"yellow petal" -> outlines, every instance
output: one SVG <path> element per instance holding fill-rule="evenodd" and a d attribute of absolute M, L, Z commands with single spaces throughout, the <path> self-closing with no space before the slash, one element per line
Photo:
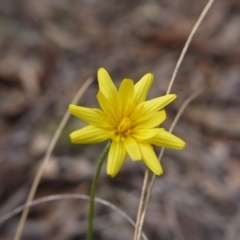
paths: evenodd
<path fill-rule="evenodd" d="M 158 158 L 157 157 L 154 151 L 152 146 L 149 144 L 139 143 L 139 146 L 143 159 L 142 159 L 149 169 L 157 175 L 161 175 L 163 172 L 163 170 Z"/>
<path fill-rule="evenodd" d="M 158 112 L 154 112 L 146 116 L 146 115 L 142 117 L 135 119 L 137 120 L 132 121 L 132 125 L 133 127 L 142 128 L 151 128 L 159 126 L 166 118 L 166 111 L 164 110 Z"/>
<path fill-rule="evenodd" d="M 151 86 L 154 78 L 153 74 L 149 73 L 145 75 L 135 84 L 134 89 L 134 98 L 138 104 L 139 103 L 145 101 L 146 97 Z"/>
<path fill-rule="evenodd" d="M 70 104 L 68 109 L 71 114 L 77 117 L 83 121 L 91 125 L 102 128 L 107 127 L 108 127 L 107 116 L 104 112 L 99 109 L 93 109 L 79 106 L 72 104 Z"/>
<path fill-rule="evenodd" d="M 139 128 L 132 130 L 131 136 L 138 140 L 142 140 L 141 141 L 150 139 L 154 137 L 156 135 L 161 131 L 162 131 L 164 130 L 159 128 L 149 129 L 137 129 Z"/>
<path fill-rule="evenodd" d="M 107 168 L 107 174 L 111 176 L 112 177 L 116 176 L 116 175 L 119 171 L 121 167 L 125 161 L 126 160 L 127 152 L 122 142 L 114 142 L 114 140 L 111 144 L 111 145 L 108 157 Z"/>
<path fill-rule="evenodd" d="M 134 84 L 132 80 L 128 79 L 124 79 L 121 83 L 120 87 L 119 88 L 119 96 L 118 94 L 119 100 L 119 107 L 120 113 L 122 117 L 125 117 L 130 113 L 126 110 L 129 110 L 132 104 L 134 93 Z"/>
<path fill-rule="evenodd" d="M 108 73 L 104 68 L 100 68 L 98 71 L 98 76 L 99 88 L 100 90 L 109 101 L 116 101 L 117 97 L 117 90 L 111 78 Z"/>
<path fill-rule="evenodd" d="M 164 130 L 160 132 L 152 138 L 148 140 L 148 142 L 154 145 L 155 145 L 168 148 L 175 149 L 183 149 L 185 147 L 186 143 L 182 140 L 174 135 Z"/>
<path fill-rule="evenodd" d="M 116 106 L 116 102 L 109 101 L 104 95 L 103 93 L 99 91 L 97 95 L 97 99 L 99 103 L 99 104 L 102 109 L 106 114 L 107 115 L 111 114 L 114 115 L 115 115 Z"/>
<path fill-rule="evenodd" d="M 141 160 L 142 158 L 141 153 L 139 149 L 138 144 L 133 138 L 129 136 L 129 137 L 126 138 L 123 142 L 126 149 L 129 155 L 133 161 L 137 160 Z"/>
<path fill-rule="evenodd" d="M 170 94 L 160 97 L 147 101 L 140 103 L 134 110 L 131 116 L 132 119 L 136 119 L 140 116 L 144 117 L 147 116 L 152 113 L 160 110 L 170 103 L 177 97 L 176 94 Z"/>
<path fill-rule="evenodd" d="M 70 138 L 72 143 L 81 144 L 85 144 L 98 143 L 106 140 L 109 139 L 109 136 L 107 131 L 103 129 L 98 128 L 90 125 L 79 130 L 75 131 L 70 134 Z"/>

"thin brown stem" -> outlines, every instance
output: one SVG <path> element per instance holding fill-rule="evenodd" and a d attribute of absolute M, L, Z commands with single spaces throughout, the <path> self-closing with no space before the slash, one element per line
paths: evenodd
<path fill-rule="evenodd" d="M 18 214 L 25 209 L 28 209 L 39 204 L 52 201 L 76 199 L 88 201 L 90 200 L 90 196 L 81 194 L 60 194 L 58 195 L 52 195 L 34 200 L 28 204 L 25 204 L 18 207 L 14 209 L 8 213 L 0 217 L 0 225 L 4 223 L 12 217 Z M 116 212 L 120 215 L 135 228 L 135 223 L 132 218 L 116 206 L 109 202 L 103 199 L 95 197 L 94 201 L 103 205 L 106 206 Z M 143 233 L 142 232 L 142 237 L 144 240 L 148 240 L 145 234 Z"/>
<path fill-rule="evenodd" d="M 48 148 L 44 158 L 40 167 L 38 170 L 28 196 L 26 203 L 27 204 L 31 203 L 34 197 L 41 178 L 46 166 L 47 166 L 49 160 L 53 150 L 58 140 L 60 135 L 68 120 L 70 116 L 70 115 L 67 110 L 59 125 L 54 135 Z M 23 229 L 29 212 L 29 208 L 25 208 L 21 216 L 20 222 L 19 222 L 17 230 L 14 237 L 14 240 L 19 240 L 21 237 Z M 86 80 L 86 81 L 76 94 L 72 102 L 74 104 L 76 104 L 87 89 L 91 84 L 93 81 L 92 77 Z"/>
<path fill-rule="evenodd" d="M 209 0 L 209 1 L 206 5 L 197 21 L 192 30 L 187 40 L 179 58 L 175 68 L 171 79 L 168 87 L 166 95 L 167 93 L 168 95 L 171 91 L 172 86 L 176 77 L 178 70 L 184 58 L 190 44 L 192 40 L 192 39 L 196 32 L 203 20 L 213 3 L 215 1 L 213 0 Z"/>
<path fill-rule="evenodd" d="M 196 23 L 193 28 L 187 40 L 179 58 L 170 81 L 166 94 L 170 94 L 172 86 L 176 77 L 178 70 L 183 60 L 188 48 L 190 43 L 191 43 L 192 39 L 200 25 L 209 10 L 212 5 L 214 1 L 215 0 L 209 0 L 202 12 Z M 152 186 L 150 184 L 148 188 L 144 190 L 149 192 L 145 194 L 142 193 L 142 196 L 148 195 L 147 196 L 144 200 L 140 199 L 140 203 L 144 206 L 145 206 L 145 209 L 140 209 L 139 207 L 139 211 L 146 211 L 151 193 L 154 182 L 156 177 L 153 173 L 151 181 L 150 182 Z M 140 230 L 140 233 L 135 233 L 134 236 L 134 240 L 138 240 L 141 238 L 135 238 L 135 236 L 140 236 L 141 230 L 142 232 L 143 220 L 145 219 L 138 218 L 136 224 L 136 228 L 135 232 Z M 145 216 L 145 213 L 141 212 L 142 213 L 138 213 L 138 216 Z M 160 154 L 162 156 L 164 151 L 163 147 Z M 149 182 L 148 178 L 147 182 Z M 141 202 L 144 201 L 146 202 Z"/>
<path fill-rule="evenodd" d="M 132 239 L 136 240 L 134 239 L 140 239 L 139 234 L 141 234 L 141 230 L 140 232 L 139 229 L 141 225 L 140 225 L 142 217 L 143 210 L 144 208 L 144 204 L 146 196 L 146 191 L 148 183 L 149 175 L 150 172 L 148 168 L 147 168 L 145 172 L 145 173 L 142 189 L 139 205 L 137 217 L 136 224 L 137 222 L 134 234 L 134 238 Z"/>
<path fill-rule="evenodd" d="M 151 176 L 147 175 L 148 179 L 146 181 L 150 183 L 148 185 L 144 187 L 144 191 L 147 191 L 141 194 L 143 195 L 144 193 L 143 204 L 142 202 L 143 207 L 141 209 L 141 213 L 137 213 L 142 217 L 138 219 L 137 218 L 136 227 L 136 231 L 138 231 L 140 232 L 135 235 L 138 236 L 141 234 L 143 224 L 149 201 L 152 191 L 153 186 L 156 178 L 156 175 L 152 173 Z M 191 95 L 183 104 L 177 114 L 172 124 L 171 124 L 169 132 L 172 132 L 178 121 L 183 112 L 190 103 L 193 100 L 202 92 L 200 91 Z M 158 157 L 160 161 L 161 161 L 165 148 L 162 148 Z M 134 238 L 134 240 L 138 240 L 141 238 Z M 146 173 L 148 170 L 147 168 Z M 138 226 L 138 230 L 137 228 Z"/>

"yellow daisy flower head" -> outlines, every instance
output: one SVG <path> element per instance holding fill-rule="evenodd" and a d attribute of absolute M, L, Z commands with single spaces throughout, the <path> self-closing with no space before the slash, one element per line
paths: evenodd
<path fill-rule="evenodd" d="M 111 139 L 111 145 L 108 156 L 107 169 L 107 174 L 113 177 L 118 173 L 128 154 L 133 161 L 142 160 L 147 166 L 151 170 L 157 175 L 163 174 L 163 170 L 153 148 L 153 145 L 175 149 L 183 149 L 186 143 L 172 134 L 159 127 L 159 126 L 166 118 L 166 112 L 162 109 L 176 98 L 176 94 L 170 94 L 150 100 L 146 101 L 145 100 L 153 81 L 153 74 L 149 73 L 145 74 L 135 85 L 132 79 L 123 79 L 118 90 L 117 89 L 108 73 L 104 68 L 99 68 L 98 73 L 99 90 L 97 97 L 101 109 L 95 109 L 78 106 L 71 104 L 69 106 L 69 112 L 89 125 L 79 130 L 75 131 L 70 134 L 71 142 L 79 144 L 87 144 L 96 143 Z"/>

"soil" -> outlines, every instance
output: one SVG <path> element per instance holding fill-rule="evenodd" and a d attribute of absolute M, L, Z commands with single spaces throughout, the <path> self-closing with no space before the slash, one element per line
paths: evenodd
<path fill-rule="evenodd" d="M 103 67 L 107 69 L 117 86 L 124 77 L 139 80 L 146 72 L 152 72 L 156 77 L 148 99 L 165 94 L 175 66 L 185 43 L 207 1 L 187 0 L 172 1 L 162 0 L 140 1 L 80 0 L 0 0 L 0 197 L 0 217 L 17 207 L 25 203 L 31 185 L 56 129 L 77 91 L 89 77 L 94 77 L 94 81 L 78 104 L 89 107 L 97 107 L 96 94 L 98 90 L 96 75 L 98 68 Z M 185 140 L 188 146 L 182 151 L 166 150 L 162 159 L 164 174 L 156 179 L 143 229 L 149 240 L 173 240 L 234 240 L 240 238 L 240 107 L 240 2 L 236 0 L 217 0 L 213 5 L 197 32 L 181 65 L 171 92 L 179 96 L 167 109 L 168 118 L 163 125 L 167 130 L 181 106 L 190 95 L 198 91 L 203 91 L 184 111 L 174 130 L 174 134 Z M 71 117 L 60 137 L 44 173 L 35 198 L 39 198 L 57 194 L 89 194 L 91 182 L 98 158 L 105 144 L 87 145 L 74 145 L 70 143 L 69 133 L 84 126 L 78 119 Z M 76 199 L 63 199 L 39 204 L 31 208 L 21 240 L 77 240 L 86 239 L 88 201 Z M 107 177 L 104 164 L 98 187 L 97 197 L 104 199 L 115 205 L 135 220 L 139 201 L 145 168 L 142 162 L 133 162 L 129 159 L 115 178 Z M 95 219 L 95 240 L 124 240 L 133 238 L 133 227 L 115 211 L 104 205 L 96 204 Z M 0 240 L 8 240 L 13 239 L 21 214 L 17 214 L 0 225 Z"/>

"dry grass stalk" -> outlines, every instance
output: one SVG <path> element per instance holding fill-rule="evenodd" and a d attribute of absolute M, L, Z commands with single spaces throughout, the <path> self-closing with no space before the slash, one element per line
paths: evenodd
<path fill-rule="evenodd" d="M 153 185 L 155 180 L 155 176 L 156 175 L 152 174 L 151 180 L 149 180 L 150 178 L 149 170 L 147 169 L 145 173 L 145 178 L 147 178 L 143 181 L 149 182 L 150 181 L 150 183 L 147 188 L 144 184 L 143 187 L 138 212 L 134 237 L 134 240 L 139 240 L 141 235 L 142 228 L 149 200 L 152 190 Z M 169 94 L 170 92 L 175 79 L 179 68 L 183 60 L 190 43 L 191 43 L 192 39 L 204 18 L 212 5 L 214 1 L 215 0 L 209 0 L 193 28 L 187 40 L 179 58 L 170 81 L 166 94 Z M 172 131 L 180 116 L 182 112 L 185 108 L 199 93 L 195 93 L 189 97 L 185 102 L 179 111 L 170 129 L 170 133 Z M 163 147 L 162 150 L 159 156 L 159 159 L 161 159 L 164 151 Z"/>
<path fill-rule="evenodd" d="M 14 209 L 0 218 L 0 225 L 2 224 L 12 217 L 16 215 L 22 211 L 26 209 L 28 209 L 39 204 L 51 201 L 62 200 L 78 199 L 83 200 L 89 201 L 90 197 L 88 195 L 78 194 L 60 194 L 58 195 L 52 195 L 34 200 L 27 204 L 25 204 Z M 99 203 L 110 208 L 111 209 L 115 211 L 120 215 L 126 220 L 135 228 L 135 223 L 132 218 L 130 218 L 127 214 L 117 207 L 109 202 L 103 199 L 99 198 L 95 198 L 95 202 Z M 142 237 L 144 240 L 148 240 L 148 239 L 144 233 L 142 233 Z"/>
<path fill-rule="evenodd" d="M 38 170 L 31 188 L 27 199 L 26 204 L 30 204 L 32 201 L 34 197 L 39 184 L 41 178 L 46 166 L 47 166 L 49 159 L 62 131 L 66 124 L 70 116 L 70 115 L 67 110 L 59 125 L 54 135 L 48 148 L 44 158 L 40 167 Z M 19 222 L 16 233 L 15 232 L 14 240 L 19 240 L 21 237 L 27 217 L 29 212 L 29 208 L 25 208 L 21 216 L 20 222 Z M 93 78 L 88 78 L 86 81 L 79 90 L 75 96 L 72 101 L 73 104 L 76 104 L 90 85 L 92 84 L 93 80 Z"/>

